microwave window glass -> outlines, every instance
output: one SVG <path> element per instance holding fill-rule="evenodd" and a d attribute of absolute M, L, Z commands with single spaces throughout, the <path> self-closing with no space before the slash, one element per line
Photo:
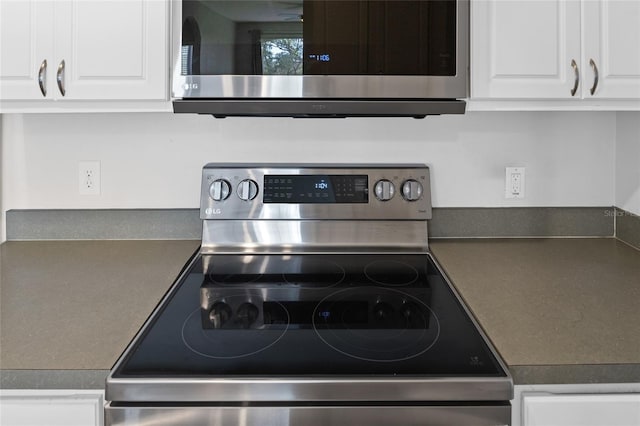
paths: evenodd
<path fill-rule="evenodd" d="M 280 0 L 184 0 L 182 8 L 182 27 L 181 75 L 409 75 L 454 76 L 456 72 L 456 0 Z"/>

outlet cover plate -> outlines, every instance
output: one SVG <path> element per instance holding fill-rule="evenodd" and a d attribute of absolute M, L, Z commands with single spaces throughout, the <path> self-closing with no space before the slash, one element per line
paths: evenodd
<path fill-rule="evenodd" d="M 505 182 L 505 199 L 525 199 L 525 167 L 506 167 Z"/>
<path fill-rule="evenodd" d="M 78 163 L 78 190 L 80 195 L 100 195 L 101 191 L 100 168 L 100 161 L 82 161 Z"/>

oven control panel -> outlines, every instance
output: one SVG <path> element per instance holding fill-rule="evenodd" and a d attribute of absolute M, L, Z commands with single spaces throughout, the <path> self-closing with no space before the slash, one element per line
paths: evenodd
<path fill-rule="evenodd" d="M 426 165 L 414 164 L 404 165 L 311 165 L 265 164 L 243 165 L 237 164 L 208 164 L 203 168 L 200 217 L 205 220 L 248 220 L 253 219 L 276 220 L 359 220 L 425 220 L 431 218 L 431 205 L 429 169 Z"/>

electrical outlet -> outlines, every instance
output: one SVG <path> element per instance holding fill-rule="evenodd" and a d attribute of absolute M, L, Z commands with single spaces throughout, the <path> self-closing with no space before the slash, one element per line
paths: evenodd
<path fill-rule="evenodd" d="M 100 195 L 101 190 L 100 185 L 100 161 L 83 161 L 78 163 L 78 189 L 80 195 Z"/>
<path fill-rule="evenodd" d="M 525 167 L 506 167 L 505 188 L 505 198 L 510 199 L 521 199 L 525 198 Z"/>

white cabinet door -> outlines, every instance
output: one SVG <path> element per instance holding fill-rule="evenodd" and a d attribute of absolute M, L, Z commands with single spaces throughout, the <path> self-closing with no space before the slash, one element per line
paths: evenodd
<path fill-rule="evenodd" d="M 0 44 L 0 100 L 35 100 L 39 99 L 58 100 L 166 100 L 168 95 L 168 3 L 163 0 L 15 0 L 0 0 Z M 39 85 L 39 74 L 41 66 L 46 59 L 46 67 L 43 71 L 43 90 Z"/>
<path fill-rule="evenodd" d="M 583 2 L 584 22 L 583 28 L 584 50 L 582 67 L 584 71 L 583 98 L 640 99 L 640 1 L 634 0 L 586 0 Z M 597 86 L 595 83 L 596 68 L 598 76 Z"/>
<path fill-rule="evenodd" d="M 569 394 L 563 395 L 523 395 L 523 426 L 640 426 L 640 394 L 593 394 L 573 395 Z"/>
<path fill-rule="evenodd" d="M 52 19 L 54 3 L 35 0 L 0 0 L 0 99 L 12 100 L 17 99 L 43 99 L 51 96 L 53 83 L 51 69 L 53 65 L 53 23 Z M 43 89 L 40 89 L 38 80 L 41 73 Z"/>
<path fill-rule="evenodd" d="M 471 98 L 533 99 L 537 98 L 558 99 L 572 99 L 571 91 L 575 86 L 576 72 L 572 66 L 573 60 L 579 68 L 580 60 L 580 0 L 472 0 L 471 75 Z M 574 98 L 581 97 L 578 89 Z"/>
<path fill-rule="evenodd" d="M 66 0 L 56 2 L 55 44 L 57 67 L 64 61 L 63 81 L 66 99 L 95 100 L 162 100 L 167 98 L 168 84 L 168 15 L 166 2 L 155 0 Z"/>
<path fill-rule="evenodd" d="M 102 391 L 87 391 L 33 390 L 13 391 L 7 390 L 0 393 L 0 425 L 5 426 L 33 426 L 37 425 L 56 426 L 102 426 L 104 422 L 103 417 L 104 396 Z"/>

